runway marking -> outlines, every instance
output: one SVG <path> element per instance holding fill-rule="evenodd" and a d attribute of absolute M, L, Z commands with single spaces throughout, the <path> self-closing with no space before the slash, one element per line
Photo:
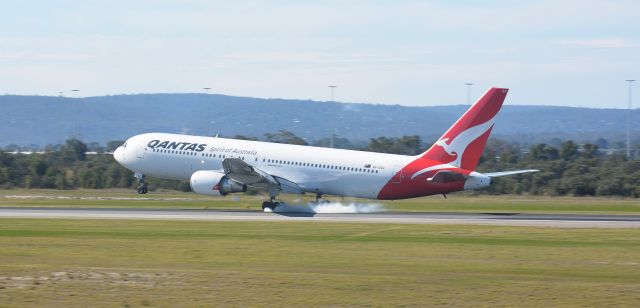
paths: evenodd
<path fill-rule="evenodd" d="M 211 221 L 258 221 L 281 222 L 322 222 L 345 223 L 375 223 L 398 224 L 427 224 L 517 226 L 553 227 L 570 228 L 640 228 L 640 216 L 589 215 L 520 214 L 506 216 L 502 215 L 459 213 L 399 213 L 389 212 L 374 214 L 291 214 L 283 215 L 275 213 L 266 213 L 254 211 L 181 210 L 137 209 L 81 209 L 59 208 L 0 208 L 0 218 L 29 218 L 52 219 L 133 219 L 156 220 L 188 220 Z"/>

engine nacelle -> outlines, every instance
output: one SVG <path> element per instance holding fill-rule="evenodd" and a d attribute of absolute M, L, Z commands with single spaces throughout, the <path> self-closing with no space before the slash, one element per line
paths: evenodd
<path fill-rule="evenodd" d="M 464 189 L 478 189 L 490 186 L 491 182 L 491 178 L 490 177 L 477 172 L 471 172 L 466 180 L 464 185 Z"/>
<path fill-rule="evenodd" d="M 227 178 L 224 173 L 208 170 L 201 170 L 193 173 L 190 179 L 190 184 L 192 189 L 195 193 L 216 196 L 224 196 L 230 193 L 241 192 L 247 192 L 247 186 L 236 182 Z"/>

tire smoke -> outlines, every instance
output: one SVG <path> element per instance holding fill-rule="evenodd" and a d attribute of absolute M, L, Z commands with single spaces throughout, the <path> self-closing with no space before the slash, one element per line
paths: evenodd
<path fill-rule="evenodd" d="M 293 205 L 282 203 L 276 207 L 273 211 L 266 209 L 265 212 L 284 213 L 308 213 L 313 214 L 346 213 L 369 213 L 384 212 L 386 210 L 382 204 L 374 203 L 347 203 L 335 202 L 317 203 L 309 202 L 311 203 L 297 205 Z"/>

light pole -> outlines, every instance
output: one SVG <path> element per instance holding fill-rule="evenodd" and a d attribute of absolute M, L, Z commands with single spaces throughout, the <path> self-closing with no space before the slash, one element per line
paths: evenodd
<path fill-rule="evenodd" d="M 211 106 L 209 106 L 209 91 L 212 89 L 209 87 L 205 87 L 201 88 L 205 91 L 206 96 L 205 100 L 206 110 L 206 116 L 205 114 L 206 120 L 205 118 L 206 126 L 207 136 L 210 136 L 211 135 L 210 128 L 211 123 L 210 122 L 210 112 Z"/>
<path fill-rule="evenodd" d="M 466 82 L 465 85 L 467 85 L 467 105 L 470 105 L 471 93 L 471 86 L 475 83 L 470 82 Z"/>
<path fill-rule="evenodd" d="M 331 113 L 330 114 L 331 121 L 330 122 L 331 127 L 330 146 L 330 148 L 333 148 L 334 146 L 335 125 L 334 124 L 335 119 L 334 118 L 335 114 Z M 331 91 L 331 102 L 334 103 L 335 103 L 335 96 L 334 98 L 335 92 L 334 94 L 335 88 L 338 86 L 334 85 L 331 85 L 327 87 L 329 87 Z"/>
<path fill-rule="evenodd" d="M 633 82 L 636 80 L 630 79 L 629 79 L 625 81 L 629 82 L 628 83 L 628 111 L 627 122 L 626 143 L 627 147 L 626 149 L 626 153 L 627 159 L 631 160 L 631 135 L 632 113 L 632 88 Z"/>
<path fill-rule="evenodd" d="M 76 138 L 80 139 L 81 137 L 79 133 L 79 129 L 78 126 L 79 124 L 77 119 L 78 119 L 83 115 L 79 114 L 78 115 L 78 116 L 72 118 L 74 119 L 73 121 L 72 138 Z M 76 94 L 81 90 L 77 89 L 74 89 L 70 90 L 74 95 L 70 96 L 75 98 L 75 94 Z M 81 105 L 78 105 L 77 111 L 81 111 Z"/>
<path fill-rule="evenodd" d="M 63 118 L 64 113 L 64 94 L 63 90 L 58 92 L 60 100 L 59 117 L 59 134 L 60 138 L 59 143 L 60 147 L 64 142 L 64 124 L 65 122 Z"/>

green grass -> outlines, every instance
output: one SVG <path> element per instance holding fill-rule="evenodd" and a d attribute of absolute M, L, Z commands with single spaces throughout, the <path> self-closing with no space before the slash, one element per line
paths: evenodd
<path fill-rule="evenodd" d="M 329 196 L 327 199 L 348 202 L 374 202 L 383 204 L 388 210 L 409 211 L 503 213 L 578 213 L 619 214 L 640 214 L 640 199 L 569 197 L 515 196 L 510 195 L 492 196 L 471 196 L 467 194 L 452 194 L 446 199 L 440 196 L 394 201 L 382 201 L 342 198 Z M 120 207 L 143 208 L 187 208 L 202 209 L 209 208 L 232 209 L 251 209 L 258 210 L 266 197 L 238 194 L 225 197 L 211 197 L 198 195 L 193 193 L 173 192 L 153 192 L 143 197 L 130 190 L 80 190 L 68 191 L 46 190 L 5 190 L 0 193 L 0 207 L 40 206 L 45 207 Z M 286 195 L 281 198 L 290 203 L 304 203 L 311 200 L 313 196 Z M 25 195 L 31 198 L 24 199 Z"/>
<path fill-rule="evenodd" d="M 0 219 L 0 306 L 16 307 L 35 306 L 81 307 L 88 306 L 373 306 L 584 306 L 640 306 L 640 229 L 574 229 L 474 226 L 296 223 L 93 220 Z"/>

